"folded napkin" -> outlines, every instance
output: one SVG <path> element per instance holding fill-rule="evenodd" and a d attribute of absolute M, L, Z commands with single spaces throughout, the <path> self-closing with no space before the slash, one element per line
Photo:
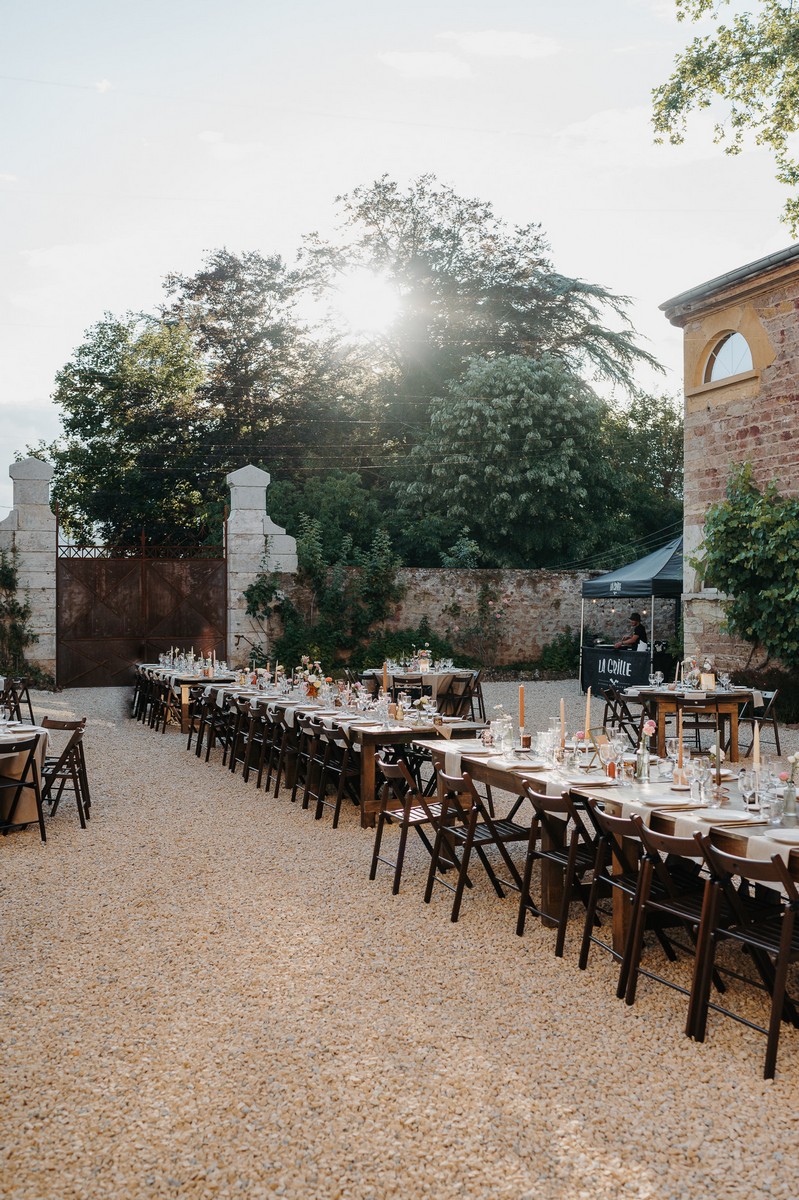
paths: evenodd
<path fill-rule="evenodd" d="M 444 772 L 448 775 L 455 775 L 461 773 L 461 752 L 450 744 L 445 753 L 444 762 Z"/>
<path fill-rule="evenodd" d="M 753 706 L 756 708 L 760 708 L 764 707 L 765 703 L 764 698 L 762 692 L 758 690 L 754 690 L 752 694 L 753 694 Z"/>
<path fill-rule="evenodd" d="M 530 771 L 534 766 L 532 762 L 513 756 L 504 756 L 496 755 L 486 759 L 486 764 L 491 767 L 503 770 L 521 771 L 523 772 Z"/>

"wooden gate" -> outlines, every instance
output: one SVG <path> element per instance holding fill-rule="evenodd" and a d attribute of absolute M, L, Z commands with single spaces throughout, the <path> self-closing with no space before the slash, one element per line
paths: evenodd
<path fill-rule="evenodd" d="M 135 662 L 157 662 L 159 654 L 174 646 L 206 653 L 214 650 L 218 658 L 226 658 L 226 564 L 223 547 L 202 547 L 192 551 L 181 547 L 148 546 L 143 542 L 134 548 L 59 545 L 57 561 L 57 682 L 60 687 L 117 686 L 131 682 Z"/>

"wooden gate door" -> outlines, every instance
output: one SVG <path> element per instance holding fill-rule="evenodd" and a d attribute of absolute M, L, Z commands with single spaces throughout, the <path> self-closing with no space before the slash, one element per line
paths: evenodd
<path fill-rule="evenodd" d="M 216 557 L 149 557 L 154 552 L 170 554 L 168 547 L 143 547 L 133 557 L 113 557 L 98 547 L 60 547 L 57 562 L 57 684 L 62 687 L 127 685 L 132 679 L 135 662 L 157 662 L 159 654 L 173 646 L 226 657 L 226 560 L 216 552 Z"/>

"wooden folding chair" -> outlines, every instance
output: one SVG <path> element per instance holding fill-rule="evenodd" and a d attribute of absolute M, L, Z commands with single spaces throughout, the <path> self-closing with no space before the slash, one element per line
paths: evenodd
<path fill-rule="evenodd" d="M 478 792 L 468 771 L 459 776 L 452 776 L 438 769 L 438 799 L 441 806 L 440 816 L 434 821 L 436 836 L 424 899 L 426 904 L 430 902 L 435 881 L 454 893 L 451 921 L 458 920 L 472 849 L 477 854 L 498 896 L 504 898 L 503 885 L 522 892 L 521 876 L 507 849 L 510 843 L 528 843 L 530 828 L 507 818 L 494 818 Z M 440 861 L 457 860 L 458 849 L 462 855 L 456 885 L 452 885 L 437 873 Z M 492 846 L 497 849 L 511 877 L 510 881 L 498 878 L 485 851 Z"/>
<path fill-rule="evenodd" d="M 66 790 L 70 790 L 74 796 L 81 827 L 85 829 L 90 806 L 82 746 L 87 718 L 72 721 L 55 719 L 45 716 L 42 722 L 42 729 L 70 732 L 70 737 L 60 754 L 46 756 L 42 770 L 41 783 L 42 802 L 50 804 L 50 816 L 54 815 Z"/>
<path fill-rule="evenodd" d="M 693 1029 L 686 1030 L 699 1042 L 705 1041 L 709 1009 L 767 1035 L 764 1078 L 774 1078 L 781 1026 L 783 1020 L 799 1028 L 799 1013 L 796 1002 L 787 993 L 788 968 L 799 960 L 799 933 L 796 926 L 796 916 L 799 911 L 799 891 L 786 866 L 777 853 L 769 862 L 726 854 L 713 845 L 710 837 L 697 835 L 715 886 L 709 893 L 710 909 L 707 915 L 707 934 L 703 967 L 698 980 L 693 1013 Z M 722 940 L 740 949 L 755 966 L 759 980 L 735 976 L 766 991 L 771 999 L 768 1025 L 764 1026 L 709 1000 L 710 982 L 717 948 Z M 729 921 L 723 912 L 723 901 L 734 914 Z"/>

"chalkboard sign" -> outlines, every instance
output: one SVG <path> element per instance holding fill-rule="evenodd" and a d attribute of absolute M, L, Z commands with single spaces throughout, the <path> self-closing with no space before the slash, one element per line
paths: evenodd
<path fill-rule="evenodd" d="M 593 695 L 599 695 L 602 689 L 611 686 L 621 690 L 629 686 L 639 686 L 647 683 L 650 670 L 650 653 L 631 650 L 618 650 L 611 646 L 584 646 L 582 652 L 582 662 L 581 685 L 584 693 L 590 685 Z"/>

